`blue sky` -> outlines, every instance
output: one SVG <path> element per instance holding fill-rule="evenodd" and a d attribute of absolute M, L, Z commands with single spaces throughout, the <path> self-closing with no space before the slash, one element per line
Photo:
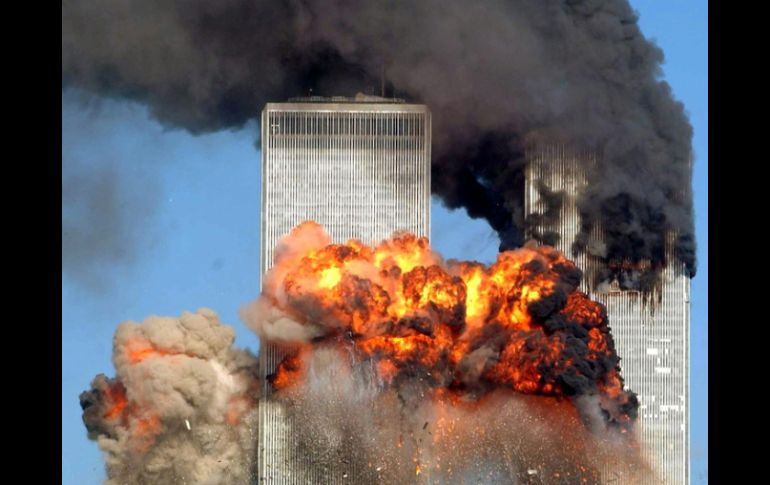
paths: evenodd
<path fill-rule="evenodd" d="M 168 130 L 151 119 L 143 106 L 108 100 L 83 102 L 78 93 L 62 93 L 62 159 L 86 172 L 108 167 L 112 176 L 122 179 L 121 204 L 116 211 L 126 222 L 127 231 L 118 235 L 136 250 L 117 260 L 89 266 L 75 278 L 68 272 L 62 272 L 62 484 L 98 484 L 104 477 L 102 458 L 95 444 L 87 440 L 77 398 L 98 372 L 112 375 L 111 352 L 113 331 L 122 320 L 141 320 L 150 315 L 177 315 L 186 310 L 210 307 L 237 330 L 236 344 L 257 351 L 258 339 L 237 318 L 238 307 L 256 297 L 259 287 L 259 152 L 253 147 L 257 124 L 248 125 L 242 130 L 195 137 L 179 130 Z M 631 3 L 639 11 L 642 31 L 660 45 L 667 56 L 663 71 L 677 98 L 684 103 L 695 129 L 694 187 L 699 270 L 692 282 L 692 332 L 691 431 L 693 484 L 707 484 L 708 422 L 708 306 L 708 117 L 707 2 L 699 0 L 636 0 Z M 449 212 L 434 200 L 432 212 L 432 244 L 447 257 L 492 261 L 496 255 L 497 239 L 486 223 L 469 219 L 463 211 Z M 63 220 L 88 221 L 88 208 L 85 204 L 63 214 Z M 92 248 L 82 247 L 86 258 Z"/>

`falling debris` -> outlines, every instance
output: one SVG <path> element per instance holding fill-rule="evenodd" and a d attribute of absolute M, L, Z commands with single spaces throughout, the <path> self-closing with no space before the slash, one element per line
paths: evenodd
<path fill-rule="evenodd" d="M 191 428 L 189 420 L 185 419 L 185 424 L 188 430 L 188 431 L 192 429 Z"/>

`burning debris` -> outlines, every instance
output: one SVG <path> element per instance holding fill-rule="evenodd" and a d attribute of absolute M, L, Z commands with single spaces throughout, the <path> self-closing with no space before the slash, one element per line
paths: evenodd
<path fill-rule="evenodd" d="M 598 483 L 599 471 L 610 456 L 628 455 L 625 473 L 639 473 L 633 428 L 638 405 L 635 394 L 625 389 L 604 308 L 576 289 L 582 273 L 560 253 L 549 247 L 530 247 L 502 253 L 493 265 L 443 260 L 424 240 L 405 233 L 372 248 L 355 241 L 332 245 L 321 226 L 308 221 L 278 242 L 273 268 L 264 276 L 262 297 L 242 309 L 242 319 L 267 342 L 281 346 L 287 354 L 271 378 L 276 400 L 284 402 L 297 424 L 294 456 L 314 456 L 314 465 L 323 471 L 333 469 L 341 456 L 347 457 L 346 470 L 378 483 L 409 483 L 403 475 L 406 462 L 413 460 L 416 474 L 430 473 L 451 484 L 461 477 L 484 479 L 485 473 L 519 476 L 537 463 L 545 473 L 573 477 L 565 483 Z"/>
<path fill-rule="evenodd" d="M 80 397 L 84 421 L 90 439 L 96 440 L 106 456 L 108 484 L 245 483 L 252 474 L 256 441 L 257 361 L 245 351 L 231 349 L 234 333 L 232 328 L 222 325 L 214 312 L 202 308 L 196 313 L 184 313 L 180 318 L 149 317 L 141 324 L 126 321 L 118 327 L 115 335 L 113 361 L 117 374 L 114 380 L 99 374 L 93 381 L 91 390 L 83 392 Z"/>

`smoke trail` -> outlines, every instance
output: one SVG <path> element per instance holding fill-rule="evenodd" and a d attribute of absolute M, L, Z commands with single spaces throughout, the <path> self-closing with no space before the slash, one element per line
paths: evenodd
<path fill-rule="evenodd" d="M 118 375 L 113 380 L 99 374 L 93 381 L 91 390 L 82 393 L 80 397 L 84 421 L 90 438 L 96 441 L 105 454 L 108 479 L 107 484 L 123 484 L 190 483 L 195 484 L 246 483 L 253 472 L 256 438 L 257 361 L 245 351 L 231 348 L 235 333 L 232 328 L 220 324 L 217 315 L 207 308 L 194 313 L 185 313 L 180 317 L 149 317 L 143 323 L 123 322 L 115 333 L 113 361 Z"/>
<path fill-rule="evenodd" d="M 377 92 L 382 71 L 387 76 L 387 92 L 429 104 L 434 116 L 433 190 L 451 208 L 464 207 L 472 217 L 484 217 L 499 234 L 503 250 L 520 244 L 524 223 L 521 194 L 524 145 L 533 140 L 555 140 L 597 150 L 602 154 L 581 202 L 585 235 L 598 223 L 606 234 L 608 260 L 639 260 L 649 258 L 660 263 L 662 242 L 671 229 L 678 234 L 676 255 L 694 275 L 695 265 L 690 163 L 692 130 L 681 104 L 673 99 L 669 86 L 659 79 L 663 52 L 641 34 L 635 14 L 626 0 L 523 0 L 467 2 L 456 0 L 364 2 L 306 0 L 282 1 L 138 1 L 114 3 L 72 0 L 63 2 L 62 86 L 75 86 L 107 96 L 120 97 L 146 103 L 158 121 L 197 133 L 238 127 L 257 117 L 265 102 L 305 94 L 350 95 L 357 91 Z"/>

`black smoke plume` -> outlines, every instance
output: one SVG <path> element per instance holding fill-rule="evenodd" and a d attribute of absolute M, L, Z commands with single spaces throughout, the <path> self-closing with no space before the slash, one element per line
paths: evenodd
<path fill-rule="evenodd" d="M 236 128 L 257 117 L 265 103 L 300 95 L 353 95 L 357 90 L 380 95 L 383 72 L 386 95 L 427 103 L 434 116 L 433 190 L 450 208 L 465 207 L 471 217 L 484 217 L 500 236 L 502 250 L 521 244 L 525 225 L 522 197 L 524 142 L 534 134 L 545 133 L 547 138 L 596 150 L 601 155 L 581 201 L 585 236 L 598 223 L 604 230 L 607 246 L 606 260 L 637 262 L 652 257 L 653 265 L 666 264 L 662 247 L 669 231 L 678 234 L 675 254 L 693 276 L 695 268 L 691 182 L 691 128 L 681 103 L 674 100 L 669 85 L 660 80 L 663 52 L 641 34 L 635 13 L 626 0 L 491 0 L 472 2 L 449 0 L 358 2 L 339 0 L 250 1 L 246 0 L 100 2 L 93 0 L 63 1 L 62 86 L 145 103 L 160 122 L 197 133 Z"/>

